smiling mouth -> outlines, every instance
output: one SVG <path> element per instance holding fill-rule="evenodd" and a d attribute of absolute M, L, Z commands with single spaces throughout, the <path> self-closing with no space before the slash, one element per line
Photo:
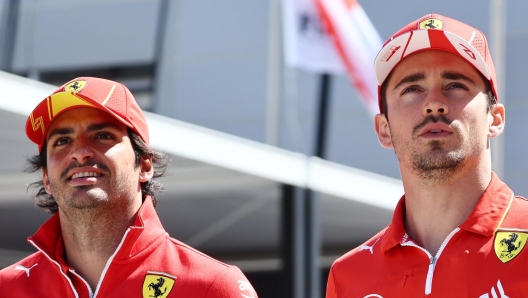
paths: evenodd
<path fill-rule="evenodd" d="M 94 177 L 98 177 L 102 175 L 101 174 L 94 172 L 78 172 L 80 173 L 75 173 L 71 178 L 71 180 L 78 178 Z"/>

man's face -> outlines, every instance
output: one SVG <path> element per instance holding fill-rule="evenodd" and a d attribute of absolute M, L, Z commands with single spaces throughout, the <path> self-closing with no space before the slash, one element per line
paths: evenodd
<path fill-rule="evenodd" d="M 474 162 L 484 152 L 488 145 L 488 139 L 494 118 L 487 110 L 486 85 L 477 70 L 460 57 L 444 51 L 429 50 L 413 54 L 406 58 L 394 69 L 387 85 L 386 97 L 390 122 L 382 115 L 376 116 L 376 130 L 383 146 L 395 149 L 402 171 L 409 170 L 428 180 L 447 180 L 467 163 Z"/>
<path fill-rule="evenodd" d="M 47 168 L 43 173 L 44 186 L 47 192 L 53 196 L 62 210 L 67 208 L 80 209 L 88 209 L 110 204 L 119 205 L 141 204 L 140 182 L 149 180 L 144 176 L 143 165 L 135 167 L 135 155 L 125 126 L 106 112 L 93 108 L 78 108 L 65 112 L 56 118 L 49 127 L 46 140 L 47 160 Z"/>

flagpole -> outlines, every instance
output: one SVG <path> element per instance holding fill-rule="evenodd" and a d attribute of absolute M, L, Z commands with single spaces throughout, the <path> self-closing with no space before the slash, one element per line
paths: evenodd
<path fill-rule="evenodd" d="M 320 89 L 319 94 L 317 126 L 316 137 L 315 156 L 322 158 L 326 158 L 327 125 L 328 127 L 328 116 L 329 100 L 331 79 L 331 75 L 327 73 L 320 74 Z"/>
<path fill-rule="evenodd" d="M 321 241 L 321 215 L 320 201 L 316 193 L 310 189 L 306 189 L 305 219 L 306 251 L 305 255 L 306 259 L 306 268 L 307 272 L 306 277 L 306 289 L 307 297 L 312 298 L 316 298 L 321 297 L 321 270 L 319 262 L 322 248 Z M 325 159 L 327 146 L 328 117 L 330 101 L 331 79 L 331 75 L 327 73 L 320 74 L 320 85 L 316 124 L 315 150 L 314 156 Z"/>
<path fill-rule="evenodd" d="M 505 80 L 506 35 L 506 0 L 490 0 L 490 38 L 491 52 L 493 59 L 497 77 L 497 95 L 501 104 L 505 105 L 506 100 L 504 92 Z M 504 134 L 502 134 L 493 139 L 491 143 L 492 167 L 494 171 L 501 179 L 505 179 L 504 162 L 504 150 L 505 145 Z"/>

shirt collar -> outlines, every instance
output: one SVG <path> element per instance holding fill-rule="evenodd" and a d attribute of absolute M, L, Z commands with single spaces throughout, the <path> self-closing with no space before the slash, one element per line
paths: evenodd
<path fill-rule="evenodd" d="M 480 198 L 474 209 L 465 222 L 460 225 L 461 229 L 486 236 L 490 236 L 494 234 L 500 226 L 506 215 L 513 199 L 513 191 L 503 182 L 499 179 L 495 173 L 492 173 L 492 177 L 490 183 Z M 407 236 L 404 225 L 405 211 L 405 194 L 399 201 L 395 209 L 391 223 L 387 229 L 381 241 L 381 247 L 384 252 L 401 243 L 406 241 Z"/>
<path fill-rule="evenodd" d="M 514 195 L 512 190 L 493 173 L 490 184 L 486 189 L 472 212 L 464 223 L 460 225 L 461 229 L 486 236 L 490 236 L 494 234 L 500 226 L 506 215 L 512 202 Z"/>
<path fill-rule="evenodd" d="M 144 201 L 138 212 L 134 223 L 129 229 L 129 231 L 125 238 L 119 251 L 116 255 L 116 259 L 127 259 L 135 255 L 144 250 L 148 249 L 151 244 L 161 236 L 166 234 L 153 206 L 151 197 L 147 196 Z M 52 258 L 62 262 L 62 256 L 64 252 L 64 246 L 60 224 L 59 214 L 57 212 L 41 226 L 34 236 L 28 238 L 28 241 L 34 245 L 38 249 Z"/>

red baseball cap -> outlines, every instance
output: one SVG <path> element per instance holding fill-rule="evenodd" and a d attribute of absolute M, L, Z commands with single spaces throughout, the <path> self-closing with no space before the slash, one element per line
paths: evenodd
<path fill-rule="evenodd" d="M 63 85 L 41 102 L 37 106 L 29 116 L 26 123 L 26 134 L 30 140 L 39 146 L 39 152 L 41 151 L 47 135 L 47 129 L 54 119 L 62 113 L 69 110 L 81 107 L 91 107 L 99 109 L 108 113 L 125 125 L 135 131 L 143 140 L 147 145 L 149 142 L 148 127 L 143 113 L 129 90 L 123 84 L 109 80 L 92 77 L 79 77 Z"/>
<path fill-rule="evenodd" d="M 496 71 L 488 47 L 488 43 L 484 34 L 480 31 L 466 24 L 451 18 L 436 14 L 429 14 L 404 27 L 387 40 L 376 57 L 374 66 L 376 78 L 378 83 L 378 100 L 380 111 L 382 110 L 381 103 L 381 86 L 391 72 L 404 58 L 413 53 L 426 50 L 441 50 L 449 52 L 463 58 L 479 71 L 489 82 L 493 93 L 498 101 Z"/>

